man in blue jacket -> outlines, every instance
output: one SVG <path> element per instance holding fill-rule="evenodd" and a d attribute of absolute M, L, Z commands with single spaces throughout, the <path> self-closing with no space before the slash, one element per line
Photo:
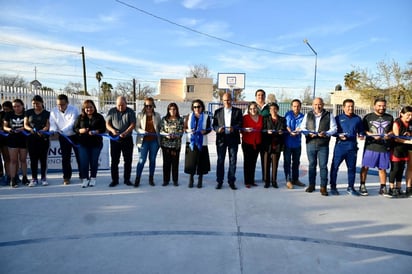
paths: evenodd
<path fill-rule="evenodd" d="M 330 174 L 330 183 L 331 189 L 330 193 L 333 195 L 339 195 L 336 184 L 338 171 L 339 167 L 344 160 L 347 166 L 347 178 L 348 180 L 347 193 L 351 195 L 358 196 L 361 194 L 355 190 L 354 186 L 356 174 L 356 164 L 358 147 L 357 144 L 357 137 L 364 138 L 364 132 L 362 119 L 354 113 L 354 101 L 351 99 L 347 99 L 343 101 L 343 106 L 342 106 L 344 113 L 339 115 L 335 118 L 337 126 L 336 140 Z"/>

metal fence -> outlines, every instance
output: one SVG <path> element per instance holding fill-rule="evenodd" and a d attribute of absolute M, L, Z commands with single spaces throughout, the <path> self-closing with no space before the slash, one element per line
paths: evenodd
<path fill-rule="evenodd" d="M 58 92 L 47 90 L 33 89 L 12 87 L 0 86 L 0 97 L 1 103 L 8 100 L 12 101 L 17 98 L 21 99 L 24 102 L 26 109 L 32 108 L 31 101 L 34 95 L 39 95 L 43 98 L 45 107 L 47 110 L 51 110 L 56 104 L 56 97 L 62 92 Z M 115 102 L 100 102 L 98 96 L 89 96 L 73 94 L 66 94 L 69 98 L 69 103 L 76 106 L 80 109 L 84 100 L 89 99 L 94 101 L 99 112 L 104 114 L 108 112 L 110 108 L 115 107 Z M 191 112 L 191 102 L 176 102 L 179 108 L 180 115 L 184 116 Z M 166 115 L 167 105 L 173 101 L 156 101 L 156 110 L 162 116 Z M 336 115 L 343 114 L 342 105 L 338 104 L 339 105 L 325 105 L 325 109 Z M 221 103 L 211 102 L 205 102 L 209 115 L 213 115 L 214 111 L 223 105 Z M 143 108 L 144 100 L 138 100 L 135 102 L 128 102 L 128 106 L 138 112 L 140 112 Z M 290 103 L 278 103 L 279 107 L 279 115 L 284 116 L 286 112 L 290 109 Z M 355 107 L 355 113 L 362 117 L 366 114 L 372 112 L 374 108 L 361 108 Z M 233 105 L 240 108 L 244 111 L 247 109 L 248 103 L 234 103 Z M 301 113 L 306 113 L 312 109 L 312 105 L 302 105 Z M 395 116 L 398 116 L 398 110 L 393 111 L 389 110 L 387 112 Z"/>

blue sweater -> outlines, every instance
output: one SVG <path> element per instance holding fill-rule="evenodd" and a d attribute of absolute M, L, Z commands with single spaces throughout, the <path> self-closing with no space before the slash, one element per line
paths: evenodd
<path fill-rule="evenodd" d="M 296 117 L 294 114 L 292 110 L 289 110 L 285 115 L 286 123 L 286 127 L 290 128 L 293 132 L 297 129 L 296 128 L 300 127 L 302 121 L 304 117 L 304 113 L 299 113 Z M 290 136 L 289 134 L 285 134 L 285 146 L 291 148 L 296 148 L 301 146 L 301 134 L 300 134 L 296 136 Z"/>
<path fill-rule="evenodd" d="M 335 117 L 337 127 L 337 133 L 335 134 L 336 138 L 336 145 L 346 150 L 352 150 L 357 149 L 357 138 L 358 134 L 365 135 L 364 131 L 362 119 L 358 115 L 354 114 L 352 116 L 348 116 L 344 114 L 341 114 Z M 338 136 L 343 133 L 346 135 L 347 139 L 342 141 Z"/>

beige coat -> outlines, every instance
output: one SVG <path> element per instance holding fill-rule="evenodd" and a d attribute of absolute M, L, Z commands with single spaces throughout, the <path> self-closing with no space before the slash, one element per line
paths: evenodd
<path fill-rule="evenodd" d="M 137 116 L 135 129 L 138 134 L 136 138 L 136 143 L 139 148 L 142 146 L 144 136 L 143 134 L 147 132 L 145 130 L 146 126 L 146 115 L 147 114 L 140 112 Z M 157 136 L 157 140 L 160 146 L 160 135 L 161 121 L 161 117 L 159 113 L 155 112 L 154 113 L 153 120 L 156 133 L 158 134 Z"/>

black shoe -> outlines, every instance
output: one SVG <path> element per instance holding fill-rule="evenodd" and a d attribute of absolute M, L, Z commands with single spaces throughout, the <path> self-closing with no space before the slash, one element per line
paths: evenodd
<path fill-rule="evenodd" d="M 222 183 L 218 183 L 217 182 L 216 189 L 221 189 L 223 184 Z"/>
<path fill-rule="evenodd" d="M 128 186 L 132 186 L 133 185 L 130 180 L 127 180 L 123 183 Z"/>
<path fill-rule="evenodd" d="M 134 185 L 134 187 L 137 187 L 135 188 L 139 187 L 140 183 L 140 177 L 136 177 Z"/>
<path fill-rule="evenodd" d="M 149 185 L 151 186 L 155 186 L 154 180 L 153 176 L 149 176 Z"/>
<path fill-rule="evenodd" d="M 237 190 L 237 188 L 234 183 L 230 183 L 229 186 L 232 190 Z"/>
<path fill-rule="evenodd" d="M 162 186 L 166 186 L 169 185 L 169 182 L 163 182 Z"/>
<path fill-rule="evenodd" d="M 109 185 L 109 187 L 114 187 L 118 185 L 118 182 L 111 182 Z"/>
<path fill-rule="evenodd" d="M 313 185 L 309 184 L 309 185 L 305 190 L 306 192 L 311 193 L 314 191 L 315 191 L 315 185 Z"/>
<path fill-rule="evenodd" d="M 340 194 L 338 190 L 336 189 L 338 188 L 331 188 L 330 192 L 332 196 L 333 195 L 337 195 L 336 196 Z"/>
<path fill-rule="evenodd" d="M 188 187 L 191 188 L 193 188 L 194 184 L 194 175 L 190 175 Z"/>
<path fill-rule="evenodd" d="M 272 182 L 273 189 L 274 188 L 278 188 L 278 186 L 277 182 Z"/>
<path fill-rule="evenodd" d="M 23 176 L 22 180 L 22 184 L 28 186 L 28 185 L 30 182 L 27 177 L 28 176 Z"/>
<path fill-rule="evenodd" d="M 199 175 L 198 179 L 197 188 L 202 188 L 203 177 L 202 176 L 204 175 Z"/>
<path fill-rule="evenodd" d="M 179 185 L 178 181 L 174 181 L 173 184 L 175 186 L 179 186 Z"/>

